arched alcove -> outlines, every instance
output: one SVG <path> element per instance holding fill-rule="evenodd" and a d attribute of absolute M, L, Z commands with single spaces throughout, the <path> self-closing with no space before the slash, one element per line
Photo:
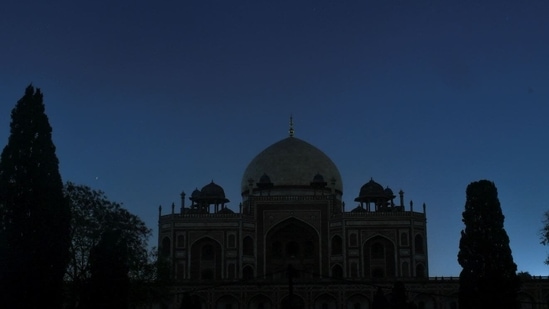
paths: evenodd
<path fill-rule="evenodd" d="M 292 265 L 297 271 L 295 274 L 295 278 L 306 277 L 312 277 L 314 273 L 318 273 L 320 264 L 319 251 L 320 250 L 318 233 L 309 225 L 302 221 L 292 218 L 275 225 L 267 234 L 266 239 L 266 258 L 267 274 L 271 274 L 283 272 L 287 269 L 288 265 Z"/>

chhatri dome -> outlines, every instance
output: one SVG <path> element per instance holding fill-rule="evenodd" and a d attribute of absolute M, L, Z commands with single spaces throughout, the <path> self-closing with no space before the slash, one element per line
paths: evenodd
<path fill-rule="evenodd" d="M 326 188 L 332 188 L 340 194 L 342 194 L 342 179 L 338 169 L 332 160 L 320 150 L 307 142 L 295 137 L 294 137 L 293 121 L 290 118 L 290 136 L 273 144 L 262 151 L 250 162 L 245 171 L 241 183 L 241 191 L 244 196 L 249 193 L 250 185 L 254 189 L 264 184 L 266 179 L 270 180 L 271 188 L 290 189 L 306 189 L 311 188 L 312 183 L 318 182 L 319 177 L 322 177 L 326 183 Z"/>

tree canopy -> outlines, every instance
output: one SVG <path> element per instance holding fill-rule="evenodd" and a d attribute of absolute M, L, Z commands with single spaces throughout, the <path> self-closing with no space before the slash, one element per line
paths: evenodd
<path fill-rule="evenodd" d="M 137 279 L 150 275 L 151 267 L 150 255 L 148 251 L 148 240 L 152 232 L 139 217 L 131 213 L 116 202 L 110 201 L 102 191 L 93 189 L 84 185 L 77 185 L 69 182 L 64 185 L 65 193 L 69 200 L 72 213 L 70 237 L 71 241 L 70 252 L 70 260 L 66 273 L 66 278 L 72 285 L 72 302 L 77 303 L 83 292 L 82 290 L 91 277 L 92 264 L 90 258 L 93 249 L 99 245 L 107 232 L 116 231 L 120 234 L 118 242 L 124 244 L 127 257 L 128 276 L 132 279 Z"/>
<path fill-rule="evenodd" d="M 8 143 L 3 150 L 0 159 L 0 291 L 0 303 L 7 308 L 51 308 L 60 307 L 62 299 L 63 277 L 68 261 L 70 218 L 70 208 L 63 192 L 63 185 L 58 166 L 59 164 L 52 138 L 52 128 L 46 115 L 42 92 L 31 85 L 26 88 L 24 96 L 18 101 L 11 114 L 10 134 Z"/>
<path fill-rule="evenodd" d="M 463 217 L 465 228 L 462 232 L 459 246 L 458 261 L 463 268 L 460 274 L 459 303 L 460 308 L 474 309 L 479 308 L 518 308 L 517 296 L 519 289 L 519 280 L 516 274 L 517 267 L 513 260 L 508 236 L 504 228 L 504 216 L 501 209 L 496 186 L 493 182 L 486 180 L 482 180 L 469 184 L 466 191 L 466 202 Z"/>
<path fill-rule="evenodd" d="M 549 245 L 549 211 L 548 211 L 544 213 L 543 226 L 543 227 L 540 232 L 540 240 L 541 244 L 545 245 Z M 549 255 L 544 262 L 549 265 Z"/>

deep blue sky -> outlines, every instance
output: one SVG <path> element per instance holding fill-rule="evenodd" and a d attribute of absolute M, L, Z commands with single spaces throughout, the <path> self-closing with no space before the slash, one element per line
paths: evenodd
<path fill-rule="evenodd" d="M 165 213 L 183 190 L 189 194 L 213 180 L 224 187 L 232 209 L 238 209 L 240 179 L 250 160 L 265 147 L 287 136 L 289 115 L 294 115 L 296 136 L 317 146 L 333 159 L 342 174 L 347 209 L 354 207 L 360 187 L 371 178 L 396 191 L 404 189 L 406 202 L 427 203 L 430 276 L 458 275 L 461 269 L 456 260 L 467 184 L 478 179 L 492 179 L 498 188 L 514 258 L 519 270 L 548 276 L 549 266 L 542 264 L 549 251 L 538 242 L 544 212 L 549 210 L 547 193 L 549 185 L 547 132 L 549 128 L 549 2 L 542 0 L 520 1 L 149 1 L 4 1 L 0 7 L 0 145 L 6 145 L 9 134 L 10 112 L 30 82 L 42 89 L 54 134 L 63 179 L 103 190 L 112 200 L 121 202 L 156 231 L 158 205 L 163 204 Z"/>

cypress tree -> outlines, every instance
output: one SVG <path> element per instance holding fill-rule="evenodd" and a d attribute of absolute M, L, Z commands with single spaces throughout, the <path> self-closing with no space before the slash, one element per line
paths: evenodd
<path fill-rule="evenodd" d="M 496 187 L 493 182 L 486 180 L 470 183 L 466 191 L 466 202 L 463 217 L 465 228 L 462 232 L 459 246 L 458 261 L 462 268 L 459 280 L 459 307 L 468 309 L 491 308 L 515 309 L 520 307 L 517 298 L 520 284 L 516 272 L 517 267 L 513 260 L 508 236 L 504 228 L 504 216 L 501 209 Z"/>
<path fill-rule="evenodd" d="M 68 202 L 63 193 L 63 185 L 58 168 L 58 160 L 52 140 L 52 129 L 46 114 L 41 91 L 31 85 L 26 88 L 24 96 L 18 101 L 11 114 L 10 134 L 8 142 L 0 157 L 0 290 L 0 303 L 7 308 L 60 308 L 62 300 L 63 279 L 68 260 L 70 221 L 70 210 Z"/>

